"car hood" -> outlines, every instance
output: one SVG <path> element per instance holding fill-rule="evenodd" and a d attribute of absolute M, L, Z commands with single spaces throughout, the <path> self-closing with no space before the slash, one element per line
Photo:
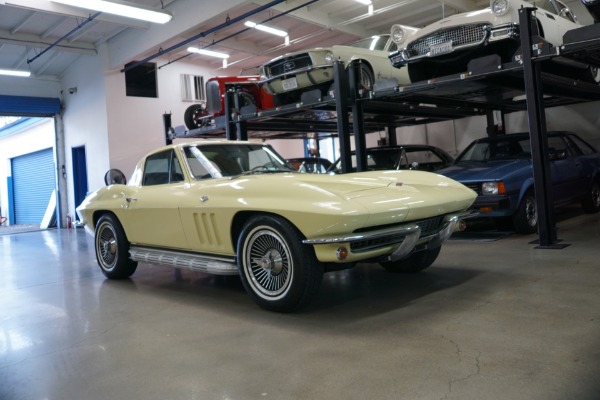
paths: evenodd
<path fill-rule="evenodd" d="M 359 55 L 368 56 L 379 56 L 387 59 L 389 52 L 380 50 L 371 50 L 363 48 L 344 45 L 334 45 L 330 47 L 320 47 L 308 49 L 287 53 L 272 59 L 265 64 L 269 64 L 282 59 L 292 57 L 301 54 L 320 52 L 324 53 L 328 51 L 333 53 L 336 58 L 347 58 Z"/>
<path fill-rule="evenodd" d="M 241 182 L 235 183 L 236 179 L 232 180 L 232 184 L 262 193 L 265 198 L 282 200 L 281 202 L 271 201 L 269 207 L 277 207 L 282 203 L 288 207 L 295 202 L 299 203 L 298 207 L 306 207 L 308 202 L 316 209 L 324 207 L 333 207 L 342 214 L 355 212 L 359 208 L 369 213 L 372 218 L 378 218 L 377 223 L 389 222 L 390 216 L 414 219 L 424 218 L 465 209 L 474 201 L 477 194 L 458 182 L 438 174 L 419 171 L 403 171 L 385 170 L 334 175 L 322 174 L 275 174 L 268 176 L 256 175 L 239 178 Z"/>
<path fill-rule="evenodd" d="M 531 160 L 527 159 L 516 159 L 514 160 L 504 160 L 481 162 L 469 161 L 471 162 L 459 162 L 450 167 L 443 169 L 437 171 L 438 173 L 460 182 L 489 181 L 504 180 L 514 174 L 518 173 L 524 169 L 531 168 Z"/>

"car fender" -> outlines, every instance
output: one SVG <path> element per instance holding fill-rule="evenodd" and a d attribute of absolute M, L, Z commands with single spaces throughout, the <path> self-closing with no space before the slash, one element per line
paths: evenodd
<path fill-rule="evenodd" d="M 520 204 L 524 197 L 527 192 L 534 187 L 534 181 L 533 177 L 530 177 L 525 180 L 522 184 L 520 190 L 517 204 L 513 205 L 516 207 Z"/>

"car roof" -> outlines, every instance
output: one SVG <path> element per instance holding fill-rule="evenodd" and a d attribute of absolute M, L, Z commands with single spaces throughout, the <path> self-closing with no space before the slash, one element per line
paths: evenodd
<path fill-rule="evenodd" d="M 509 139 L 510 140 L 521 140 L 526 139 L 530 136 L 528 132 L 521 132 L 519 133 L 504 134 L 487 137 L 480 138 L 473 141 L 473 143 L 491 142 Z M 569 135 L 574 134 L 571 132 L 563 131 L 551 131 L 547 132 L 548 137 L 549 136 Z"/>

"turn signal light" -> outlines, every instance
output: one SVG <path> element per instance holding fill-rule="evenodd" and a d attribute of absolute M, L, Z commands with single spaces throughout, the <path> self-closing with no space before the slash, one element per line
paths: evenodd
<path fill-rule="evenodd" d="M 340 260 L 345 260 L 347 257 L 348 256 L 348 252 L 347 248 L 343 247 L 339 247 L 336 253 L 337 259 Z"/>
<path fill-rule="evenodd" d="M 484 213 L 491 212 L 493 211 L 493 208 L 491 207 L 480 207 L 480 209 L 479 210 Z"/>

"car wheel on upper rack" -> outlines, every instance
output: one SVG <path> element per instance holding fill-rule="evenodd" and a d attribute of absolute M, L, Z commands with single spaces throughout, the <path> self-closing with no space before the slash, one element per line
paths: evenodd
<path fill-rule="evenodd" d="M 129 243 L 124 231 L 116 216 L 109 214 L 104 214 L 98 221 L 95 231 L 95 241 L 96 259 L 103 273 L 107 278 L 114 279 L 124 279 L 130 277 L 135 271 L 137 267 L 137 262 L 132 261 L 129 257 Z"/>
<path fill-rule="evenodd" d="M 201 117 L 208 115 L 206 109 L 206 105 L 201 103 L 202 104 L 194 104 L 188 107 L 187 108 L 184 113 L 184 123 L 188 129 L 198 129 L 204 125 L 202 121 Z"/>
<path fill-rule="evenodd" d="M 320 286 L 323 274 L 323 264 L 317 261 L 313 247 L 302 244 L 303 236 L 291 223 L 281 217 L 269 215 L 258 215 L 248 220 L 244 226 L 237 243 L 238 266 L 242 282 L 247 292 L 259 306 L 267 310 L 283 312 L 290 312 L 307 305 Z"/>
<path fill-rule="evenodd" d="M 372 90 L 375 82 L 374 74 L 370 66 L 364 62 L 360 62 L 359 65 L 359 78 L 358 76 L 359 89 Z"/>

